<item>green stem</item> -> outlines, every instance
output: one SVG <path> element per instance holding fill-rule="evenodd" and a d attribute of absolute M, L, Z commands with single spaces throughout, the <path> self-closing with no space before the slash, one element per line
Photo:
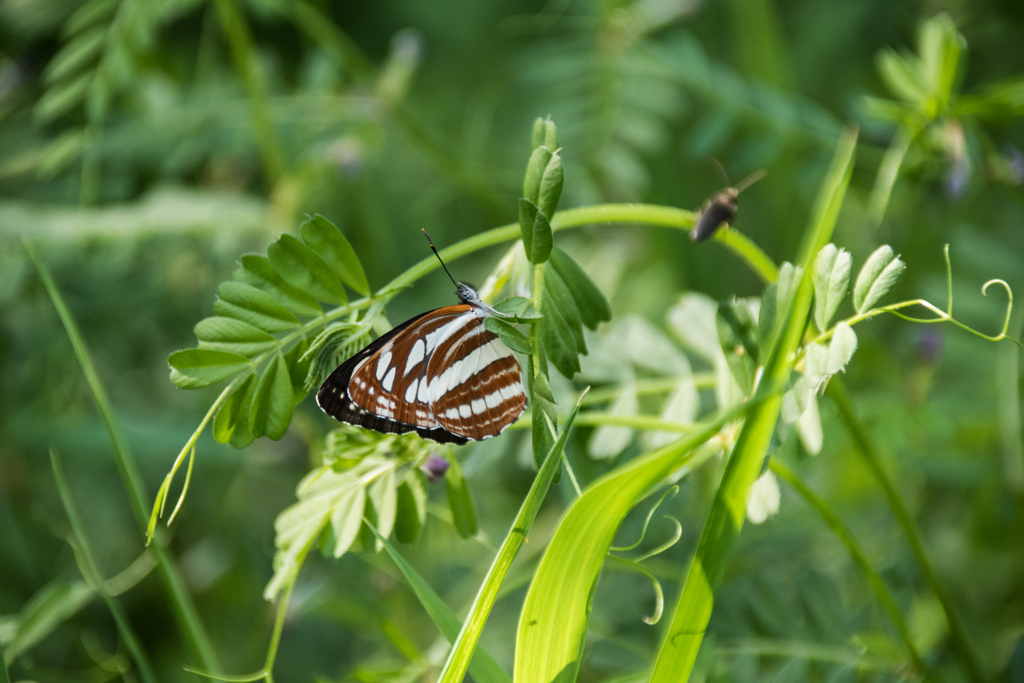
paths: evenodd
<path fill-rule="evenodd" d="M 589 411 L 579 415 L 576 419 L 575 423 L 580 426 L 612 426 L 629 427 L 643 430 L 673 432 L 684 434 L 694 432 L 702 427 L 698 424 L 687 424 L 661 420 L 656 417 L 641 415 L 619 415 L 596 411 Z M 508 428 L 509 430 L 531 429 L 533 422 L 532 414 L 524 415 L 515 423 Z"/>
<path fill-rule="evenodd" d="M 982 667 L 968 639 L 967 630 L 948 590 L 940 580 L 925 550 L 923 541 L 910 514 L 882 464 L 880 455 L 857 416 L 841 378 L 834 376 L 828 384 L 826 392 L 838 408 L 841 419 L 853 437 L 859 451 L 880 485 L 899 524 L 903 530 L 925 578 L 939 599 L 948 620 L 952 636 L 966 672 L 971 680 L 980 683 L 986 680 Z"/>
<path fill-rule="evenodd" d="M 92 393 L 110 440 L 114 459 L 128 494 L 130 505 L 140 529 L 144 534 L 147 526 L 146 501 L 147 495 L 136 463 L 115 419 L 111 405 L 77 326 L 48 270 L 40 259 L 31 241 L 25 238 L 24 244 L 62 321 Z M 214 652 L 194 604 L 175 565 L 167 553 L 162 538 L 152 545 L 162 583 L 169 594 L 172 607 L 191 655 L 205 668 L 216 671 L 217 666 Z"/>
<path fill-rule="evenodd" d="M 867 656 L 846 648 L 829 646 L 816 643 L 759 639 L 751 639 L 730 643 L 722 643 L 715 649 L 719 654 L 730 655 L 744 655 L 773 656 L 827 662 L 863 669 L 884 672 L 901 673 L 905 662 L 878 657 Z"/>
<path fill-rule="evenodd" d="M 697 388 L 710 388 L 716 385 L 716 376 L 712 373 L 699 373 L 697 374 L 632 380 L 637 395 L 654 394 L 664 393 L 676 389 L 685 378 L 692 377 Z M 606 402 L 615 398 L 619 390 L 618 384 L 608 387 L 591 390 L 584 400 L 583 405 L 589 405 Z"/>
<path fill-rule="evenodd" d="M 880 224 L 885 213 L 903 160 L 919 130 L 916 126 L 902 125 L 897 131 L 881 162 L 869 202 L 869 209 L 868 214 L 876 227 Z"/>
<path fill-rule="evenodd" d="M 229 44 L 233 60 L 247 92 L 255 136 L 260 149 L 267 185 L 273 186 L 284 169 L 284 156 L 274 127 L 263 76 L 256 61 L 256 55 L 251 34 L 242 14 L 234 0 L 215 0 L 216 8 Z"/>
<path fill-rule="evenodd" d="M 820 515 L 832 531 L 846 547 L 854 560 L 861 570 L 880 603 L 889 615 L 893 623 L 903 640 L 913 661 L 916 671 L 923 672 L 924 666 L 905 622 L 890 592 L 879 574 L 875 571 L 867 557 L 852 535 L 826 501 L 813 492 L 791 469 L 776 458 L 770 461 L 771 470 L 797 491 Z"/>
<path fill-rule="evenodd" d="M 288 583 L 280 600 L 272 634 L 264 667 L 267 683 L 273 683 L 273 669 L 287 612 L 289 601 L 297 579 L 297 572 L 295 578 Z"/>
<path fill-rule="evenodd" d="M 50 453 L 53 472 L 59 495 L 71 526 L 73 536 L 78 547 L 86 579 L 104 600 L 114 619 L 121 637 L 138 670 L 139 675 L 143 683 L 155 683 L 156 679 L 147 655 L 134 631 L 120 602 L 111 596 L 106 587 L 106 583 L 96 561 L 90 545 L 87 540 L 82 523 L 72 497 L 57 451 L 51 448 Z"/>

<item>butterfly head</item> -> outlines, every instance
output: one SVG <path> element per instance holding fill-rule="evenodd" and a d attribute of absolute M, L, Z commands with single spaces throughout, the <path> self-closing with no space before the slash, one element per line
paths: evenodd
<path fill-rule="evenodd" d="M 475 287 L 468 283 L 461 281 L 457 283 L 457 288 L 456 293 L 460 300 L 469 304 L 477 304 L 481 302 L 479 295 Z"/>

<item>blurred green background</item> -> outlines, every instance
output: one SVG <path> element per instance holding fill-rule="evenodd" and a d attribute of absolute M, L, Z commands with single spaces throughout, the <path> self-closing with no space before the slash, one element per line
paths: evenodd
<path fill-rule="evenodd" d="M 860 263 L 876 246 L 889 242 L 909 266 L 895 297 L 946 301 L 943 244 L 951 244 L 955 312 L 967 323 L 995 334 L 1005 311 L 1002 291 L 981 295 L 980 284 L 995 277 L 1024 292 L 1024 5 L 1016 0 L 897 3 L 875 0 L 690 2 L 686 0 L 331 3 L 317 0 L 0 0 L 0 632 L 15 680 L 134 680 L 111 616 L 100 600 L 60 599 L 34 641 L 10 650 L 34 598 L 81 581 L 48 458 L 49 447 L 60 450 L 105 576 L 125 570 L 143 550 L 101 421 L 61 323 L 20 241 L 34 239 L 77 320 L 152 493 L 217 393 L 179 391 L 167 379 L 166 354 L 193 344 L 192 325 L 209 314 L 217 283 L 230 277 L 237 259 L 320 212 L 349 237 L 376 288 L 426 255 L 420 227 L 441 246 L 514 220 L 533 119 L 550 114 L 558 125 L 566 176 L 563 209 L 603 202 L 647 202 L 694 209 L 727 183 L 712 160 L 719 160 L 733 183 L 763 167 L 769 176 L 742 195 L 736 226 L 778 261 L 794 259 L 816 189 L 844 124 L 861 126 L 857 167 L 835 238 Z M 848 385 L 966 622 L 987 673 L 997 680 L 1024 682 L 1024 476 L 1017 349 L 991 344 L 956 329 L 878 318 L 859 326 L 860 350 L 848 371 Z M 818 660 L 809 645 L 882 649 L 893 631 L 849 556 L 811 508 L 784 486 L 780 514 L 744 529 L 722 588 L 696 675 L 715 681 L 898 680 L 901 672 Z M 271 573 L 274 517 L 288 505 L 333 423 L 307 398 L 282 442 L 259 441 L 240 453 L 202 437 L 191 492 L 170 540 L 226 672 L 253 671 L 263 660 L 274 611 L 260 596 Z M 279 680 L 398 680 L 411 660 L 444 661 L 436 630 L 387 558 L 362 552 L 335 562 L 313 557 L 303 571 L 289 612 L 277 669 Z M 693 245 L 683 231 L 594 225 L 558 236 L 613 302 L 613 332 L 635 315 L 669 335 L 665 313 L 686 290 L 718 298 L 761 295 L 759 279 L 717 243 Z M 824 449 L 812 458 L 792 438 L 782 447 L 815 489 L 835 506 L 886 580 L 939 681 L 961 681 L 943 617 L 882 497 L 823 400 Z M 649 581 L 611 566 L 600 582 L 580 681 L 610 681 L 648 666 L 661 632 L 641 621 L 654 605 Z M 424 540 L 402 551 L 457 613 L 468 605 L 492 555 L 487 543 L 458 539 L 438 484 Z M 951 98 L 929 111 L 899 91 L 877 60 L 890 49 L 915 59 L 921 22 L 947 11 L 965 41 Z M 521 431 L 460 453 L 487 537 L 500 540 L 533 478 Z M 159 583 L 152 574 L 120 598 L 163 680 L 183 680 L 187 657 Z M 517 616 L 531 567 L 573 493 L 565 477 L 539 516 L 520 563 L 519 585 L 498 603 L 482 643 L 510 669 Z M 663 508 L 683 522 L 682 540 L 650 563 L 673 605 L 720 470 L 693 476 Z M 453 301 L 450 282 L 435 274 L 395 299 L 387 313 L 393 323 Z M 592 429 L 580 428 L 569 453 L 583 484 L 641 451 L 636 442 L 615 460 L 592 460 L 585 449 Z M 878 211 L 877 175 L 902 132 L 913 130 L 885 211 Z M 456 277 L 480 284 L 504 251 L 488 250 L 450 265 Z M 768 641 L 807 645 L 794 656 L 767 656 L 758 647 Z M 630 519 L 620 538 L 634 538 L 640 521 Z M 1019 338 L 1024 315 L 1017 312 L 1010 328 Z M 906 103 L 886 110 L 877 97 Z"/>

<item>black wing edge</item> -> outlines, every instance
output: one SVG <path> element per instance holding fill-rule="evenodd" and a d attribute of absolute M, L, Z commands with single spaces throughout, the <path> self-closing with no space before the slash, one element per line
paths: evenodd
<path fill-rule="evenodd" d="M 441 443 L 465 444 L 469 440 L 441 428 L 426 429 L 373 414 L 356 405 L 349 397 L 347 391 L 354 370 L 363 360 L 372 355 L 398 334 L 431 311 L 415 317 L 397 326 L 355 354 L 332 372 L 319 388 L 316 397 L 318 405 L 325 413 L 338 421 L 385 434 L 392 433 L 399 434 L 415 432 L 422 437 Z"/>

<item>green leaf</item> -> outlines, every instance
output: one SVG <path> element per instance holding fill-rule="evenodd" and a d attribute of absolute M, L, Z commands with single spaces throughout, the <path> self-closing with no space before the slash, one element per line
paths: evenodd
<path fill-rule="evenodd" d="M 545 274 L 544 291 L 542 297 L 542 312 L 544 316 L 539 323 L 540 340 L 546 356 L 557 369 L 566 377 L 571 379 L 580 369 L 579 356 L 579 349 L 573 329 L 551 292 L 549 275 L 558 276 L 553 271 Z M 582 328 L 580 324 L 579 333 L 582 338 Z M 578 310 L 576 316 L 579 325 Z M 570 299 L 569 303 L 575 306 Z"/>
<path fill-rule="evenodd" d="M 503 320 L 493 317 L 484 318 L 484 327 L 489 331 L 497 334 L 503 343 L 513 351 L 525 354 L 532 354 L 533 350 L 529 338 L 527 337 L 517 329 Z"/>
<path fill-rule="evenodd" d="M 545 170 L 553 155 L 553 148 L 542 145 L 534 148 L 528 161 L 525 174 L 522 197 L 537 207 L 540 190 Z"/>
<path fill-rule="evenodd" d="M 517 322 L 531 322 L 542 318 L 541 314 L 534 308 L 530 299 L 516 296 L 508 298 L 494 305 L 493 308 L 503 314 L 514 317 Z"/>
<path fill-rule="evenodd" d="M 396 503 L 396 514 L 394 530 L 395 537 L 399 542 L 407 544 L 415 543 L 421 535 L 426 519 L 427 494 L 424 481 L 424 475 L 417 469 L 413 469 L 407 474 L 397 490 Z"/>
<path fill-rule="evenodd" d="M 582 268 L 566 253 L 556 247 L 551 251 L 550 260 L 552 266 L 564 282 L 578 308 L 582 322 L 591 329 L 595 331 L 601 321 L 611 321 L 611 308 L 606 298 Z"/>
<path fill-rule="evenodd" d="M 628 427 L 603 425 L 593 431 L 587 446 L 587 450 L 590 457 L 598 460 L 614 458 L 624 451 L 633 440 L 634 430 Z M 608 409 L 609 414 L 617 416 L 634 416 L 639 412 L 639 406 L 635 384 L 631 381 L 627 381 L 620 386 L 614 399 Z"/>
<path fill-rule="evenodd" d="M 376 518 L 374 526 L 384 538 L 389 537 L 395 525 L 397 513 L 397 478 L 394 469 L 389 469 L 368 485 L 367 494 L 374 508 Z M 382 548 L 382 544 L 377 541 L 376 545 L 378 551 Z"/>
<path fill-rule="evenodd" d="M 219 297 L 214 303 L 214 310 L 218 315 L 234 318 L 271 333 L 287 331 L 298 327 L 300 323 L 293 313 L 265 292 L 251 285 L 233 281 L 221 282 L 218 288 Z"/>
<path fill-rule="evenodd" d="M 97 55 L 101 52 L 108 27 L 98 26 L 85 31 L 66 43 L 48 63 L 43 74 L 44 82 L 50 84 L 72 75 L 94 60 Z"/>
<path fill-rule="evenodd" d="M 273 440 L 280 440 L 284 435 L 291 421 L 293 410 L 293 392 L 288 368 L 282 354 L 278 353 L 269 362 L 257 386 L 250 415 L 250 424 L 255 437 L 266 435 Z"/>
<path fill-rule="evenodd" d="M 541 213 L 550 220 L 556 213 L 564 183 L 564 174 L 561 156 L 556 149 L 552 154 L 543 172 L 540 183 L 536 200 L 533 200 Z"/>
<path fill-rule="evenodd" d="M 278 347 L 279 343 L 273 336 L 254 326 L 236 319 L 218 316 L 204 319 L 195 325 L 194 332 L 202 347 L 251 357 Z"/>
<path fill-rule="evenodd" d="M 370 481 L 384 472 L 394 468 L 394 464 L 379 456 L 368 456 L 351 469 L 338 472 L 328 465 L 312 470 L 297 486 L 298 501 L 280 513 L 275 521 L 275 543 L 277 550 L 274 559 L 274 575 L 264 590 L 264 597 L 272 601 L 284 586 L 293 580 L 309 550 L 313 547 L 330 524 L 332 543 L 331 552 L 350 547 L 361 527 L 365 502 L 364 479 Z"/>
<path fill-rule="evenodd" d="M 555 473 L 561 469 L 561 460 L 572 425 L 580 408 L 579 400 L 566 421 L 565 427 L 546 457 L 479 590 L 462 629 L 452 648 L 445 666 L 438 679 L 438 683 L 462 683 L 472 656 L 497 596 L 502 583 L 518 553 L 524 543 L 551 484 Z M 528 678 L 529 681 L 552 681 L 553 677 Z M 515 677 L 520 680 L 520 665 L 517 657 Z"/>
<path fill-rule="evenodd" d="M 565 283 L 554 269 L 546 269 L 544 276 L 542 303 L 542 309 L 546 311 L 550 310 L 558 315 L 554 317 L 556 321 L 560 318 L 568 328 L 575 342 L 577 353 L 587 354 L 587 350 L 584 339 L 582 319 L 574 298 Z"/>
<path fill-rule="evenodd" d="M 878 72 L 884 82 L 892 94 L 909 103 L 919 106 L 927 99 L 928 95 L 927 89 L 919 71 L 919 65 L 917 59 L 911 56 L 903 56 L 890 49 L 881 51 L 878 55 L 876 64 Z"/>
<path fill-rule="evenodd" d="M 301 225 L 300 230 L 303 241 L 326 262 L 328 263 L 341 280 L 355 291 L 364 296 L 370 296 L 370 287 L 362 266 L 353 248 L 343 234 L 332 222 L 319 214 Z"/>
<path fill-rule="evenodd" d="M 450 464 L 446 477 L 448 501 L 452 514 L 455 527 L 460 537 L 469 539 L 478 533 L 478 523 L 475 509 L 471 495 L 457 459 L 452 453 L 446 458 Z"/>
<path fill-rule="evenodd" d="M 811 343 L 805 349 L 804 368 L 803 372 L 811 391 L 817 392 L 821 385 L 829 375 L 827 371 L 828 359 L 828 348 L 822 344 L 816 343 Z"/>
<path fill-rule="evenodd" d="M 802 276 L 802 270 L 785 261 L 780 268 L 777 280 L 769 285 L 762 296 L 757 328 L 757 339 L 759 350 L 762 355 L 769 353 L 776 340 L 782 320 L 778 318 L 777 312 L 787 310 Z"/>
<path fill-rule="evenodd" d="M 277 241 L 268 246 L 267 253 L 270 261 L 276 271 L 289 283 L 298 289 L 309 294 L 318 300 L 337 305 L 345 305 L 349 301 L 340 280 L 324 260 L 299 240 L 291 235 L 285 233 Z"/>
<path fill-rule="evenodd" d="M 685 473 L 695 468 L 693 449 L 706 441 L 740 411 L 734 410 L 726 416 L 671 444 L 634 460 L 604 476 L 589 486 L 563 515 L 536 571 L 521 612 L 516 640 L 514 677 L 517 682 L 530 683 L 537 681 L 575 681 L 585 641 L 596 583 L 616 533 L 623 519 L 650 491 L 670 473 L 686 465 Z M 709 459 L 714 453 L 709 450 L 703 459 Z"/>
<path fill-rule="evenodd" d="M 842 371 L 852 358 L 857 346 L 857 336 L 850 326 L 844 322 L 840 322 L 836 326 L 832 339 L 829 345 L 828 354 L 825 368 L 828 375 L 832 375 Z"/>
<path fill-rule="evenodd" d="M 34 110 L 35 116 L 40 123 L 47 123 L 66 113 L 81 103 L 85 97 L 87 91 L 94 78 L 94 73 L 86 72 L 69 81 L 62 82 L 47 90 L 38 101 Z"/>
<path fill-rule="evenodd" d="M 878 301 L 894 289 L 901 279 L 907 265 L 899 259 L 889 245 L 883 245 L 871 254 L 858 275 L 854 288 L 854 305 L 857 312 L 862 313 L 872 309 Z"/>
<path fill-rule="evenodd" d="M 295 343 L 283 356 L 289 369 L 289 375 L 293 391 L 293 404 L 297 405 L 302 402 L 307 394 L 306 383 L 310 368 L 312 357 L 306 355 L 309 345 L 308 341 L 304 338 Z"/>
<path fill-rule="evenodd" d="M 455 642 L 463 626 L 456 615 L 430 587 L 426 582 L 383 536 L 377 534 L 378 538 L 387 552 L 405 577 L 410 586 L 434 623 L 448 642 Z M 468 668 L 469 673 L 476 683 L 510 683 L 511 679 L 484 649 L 481 647 L 476 649 Z"/>
<path fill-rule="evenodd" d="M 547 217 L 542 213 L 534 203 L 525 198 L 521 198 L 519 204 L 519 217 L 523 242 L 527 258 L 531 263 L 536 264 L 544 263 L 549 257 L 553 244 L 553 236 L 551 227 Z"/>
<path fill-rule="evenodd" d="M 243 371 L 251 366 L 250 361 L 242 355 L 209 349 L 187 349 L 171 353 L 167 360 L 171 368 L 170 380 L 178 387 L 184 389 L 199 389 L 218 383 Z"/>
<path fill-rule="evenodd" d="M 242 267 L 234 272 L 234 279 L 240 282 L 255 286 L 265 292 L 289 310 L 298 315 L 313 317 L 321 315 L 322 310 L 315 299 L 300 289 L 287 282 L 276 270 L 267 257 L 254 254 L 246 254 L 241 259 Z"/>
<path fill-rule="evenodd" d="M 720 303 L 716 317 L 718 336 L 726 360 L 733 375 L 745 394 L 749 395 L 752 391 L 758 356 L 755 324 L 747 302 L 735 299 Z"/>
<path fill-rule="evenodd" d="M 817 327 L 822 331 L 826 331 L 849 293 L 852 263 L 852 256 L 844 250 L 838 249 L 830 242 L 820 251 L 815 261 L 813 273 L 813 281 L 815 292 L 814 314 Z"/>
<path fill-rule="evenodd" d="M 255 375 L 251 374 L 236 387 L 220 406 L 214 418 L 212 430 L 215 440 L 219 443 L 240 443 L 235 448 L 243 448 L 251 443 L 253 439 L 249 423 L 250 418 L 252 394 L 256 383 Z"/>
<path fill-rule="evenodd" d="M 366 490 L 358 484 L 348 487 L 334 503 L 331 515 L 331 529 L 334 537 L 333 556 L 339 559 L 350 548 L 358 535 L 363 523 L 363 515 L 366 504 Z"/>
<path fill-rule="evenodd" d="M 552 150 L 559 148 L 557 133 L 557 129 L 550 117 L 546 119 L 539 117 L 534 121 L 531 137 L 531 148 L 534 149 L 543 145 Z"/>
<path fill-rule="evenodd" d="M 919 42 L 922 75 L 930 91 L 937 99 L 940 107 L 944 107 L 948 104 L 956 79 L 961 52 L 966 48 L 966 40 L 957 32 L 955 22 L 947 14 L 938 14 L 924 23 L 921 28 Z"/>

